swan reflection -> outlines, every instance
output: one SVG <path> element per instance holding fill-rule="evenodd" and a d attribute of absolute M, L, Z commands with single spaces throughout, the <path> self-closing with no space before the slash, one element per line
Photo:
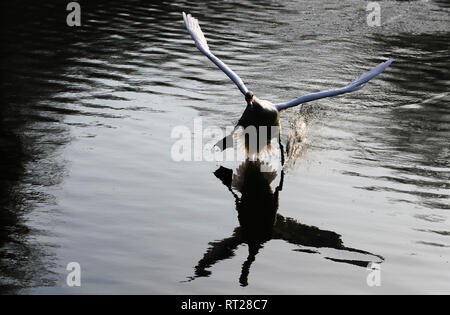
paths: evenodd
<path fill-rule="evenodd" d="M 211 273 L 210 268 L 219 261 L 232 258 L 236 249 L 245 243 L 248 247 L 248 255 L 246 260 L 243 264 L 239 280 L 241 286 L 247 286 L 251 266 L 259 252 L 263 247 L 265 243 L 271 240 L 283 240 L 299 247 L 293 251 L 322 255 L 324 259 L 336 262 L 351 264 L 365 268 L 372 262 L 381 263 L 384 259 L 380 256 L 366 251 L 348 247 L 344 245 L 340 235 L 332 231 L 322 230 L 316 227 L 303 224 L 292 218 L 285 217 L 278 213 L 279 195 L 283 187 L 284 173 L 282 169 L 279 175 L 276 171 L 266 172 L 268 165 L 259 160 L 247 160 L 238 167 L 235 175 L 232 170 L 221 166 L 213 173 L 228 189 L 234 197 L 236 209 L 238 214 L 239 226 L 235 228 L 231 236 L 218 241 L 209 242 L 210 246 L 194 268 L 194 276 L 189 277 L 188 282 L 200 277 L 208 277 Z M 330 257 L 328 251 L 343 253 L 356 255 L 357 259 L 344 259 L 337 257 Z M 278 185 L 272 190 L 271 183 L 279 176 Z M 321 250 L 328 252 L 322 254 Z"/>

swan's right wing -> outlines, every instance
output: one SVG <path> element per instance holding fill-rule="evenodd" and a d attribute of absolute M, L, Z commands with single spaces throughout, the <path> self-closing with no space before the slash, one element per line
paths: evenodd
<path fill-rule="evenodd" d="M 195 42 L 197 48 L 204 54 L 222 70 L 238 87 L 244 95 L 249 91 L 239 76 L 234 72 L 224 63 L 219 59 L 210 51 L 205 37 L 199 25 L 198 20 L 194 18 L 189 14 L 186 15 L 183 11 L 183 17 L 185 25 L 191 36 Z"/>
<path fill-rule="evenodd" d="M 325 91 L 323 92 L 314 93 L 302 96 L 287 103 L 274 105 L 279 111 L 304 103 L 315 100 L 323 98 L 342 94 L 347 93 L 358 90 L 364 87 L 367 82 L 382 72 L 393 62 L 393 59 L 390 59 L 378 65 L 369 71 L 359 77 L 355 80 L 344 87 L 339 89 Z"/>

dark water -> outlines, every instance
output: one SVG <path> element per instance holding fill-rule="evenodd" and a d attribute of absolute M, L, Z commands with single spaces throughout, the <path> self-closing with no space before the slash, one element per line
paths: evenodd
<path fill-rule="evenodd" d="M 65 2 L 2 4 L 0 167 L 0 291 L 6 293 L 214 293 L 229 294 L 280 293 L 448 293 L 450 289 L 450 144 L 449 5 L 439 1 L 381 1 L 382 26 L 373 28 L 366 26 L 366 1 L 285 1 L 180 3 L 147 4 L 142 1 L 109 1 L 102 4 L 81 1 L 82 27 L 66 27 Z M 231 66 L 258 96 L 278 103 L 304 94 L 343 85 L 388 56 L 396 59 L 389 69 L 359 92 L 322 100 L 282 113 L 283 140 L 293 154 L 284 172 L 260 174 L 254 162 L 241 165 L 234 183 L 232 174 L 239 165 L 230 166 L 215 162 L 176 162 L 171 159 L 172 129 L 181 124 L 193 129 L 193 120 L 201 116 L 204 125 L 224 128 L 236 122 L 245 106 L 237 88 L 196 49 L 183 26 L 181 13 L 184 9 L 198 18 L 212 50 Z M 66 284 L 66 265 L 73 260 L 82 264 L 82 288 L 69 288 Z M 381 287 L 369 287 L 366 283 L 369 262 L 381 263 Z"/>

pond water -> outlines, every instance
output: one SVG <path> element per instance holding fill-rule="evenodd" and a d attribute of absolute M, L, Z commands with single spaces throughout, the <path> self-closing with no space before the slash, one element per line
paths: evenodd
<path fill-rule="evenodd" d="M 261 294 L 336 293 L 448 293 L 450 289 L 450 85 L 449 64 L 450 6 L 440 1 L 381 1 L 381 27 L 368 27 L 365 0 L 327 1 L 227 1 L 208 1 L 200 5 L 182 2 L 153 5 L 138 1 L 94 3 L 80 1 L 82 27 L 66 27 L 66 6 L 53 2 L 22 7 L 23 3 L 2 4 L 1 162 L 0 291 L 4 293 L 36 293 Z M 181 11 L 189 12 L 198 18 L 212 51 L 238 73 L 259 98 L 283 103 L 304 94 L 342 86 L 389 57 L 396 59 L 391 67 L 358 92 L 315 101 L 282 113 L 282 141 L 292 153 L 284 170 L 261 174 L 258 163 L 175 162 L 170 151 L 176 140 L 170 136 L 176 125 L 194 129 L 194 120 L 201 117 L 203 126 L 225 127 L 235 125 L 245 107 L 245 100 L 232 82 L 196 49 L 183 24 Z M 78 262 L 81 266 L 81 287 L 66 286 L 67 263 Z M 379 264 L 382 286 L 370 287 L 366 281 L 369 263 Z"/>

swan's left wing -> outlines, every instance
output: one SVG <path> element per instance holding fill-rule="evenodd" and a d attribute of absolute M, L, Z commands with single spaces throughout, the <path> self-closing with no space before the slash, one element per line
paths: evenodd
<path fill-rule="evenodd" d="M 199 25 L 198 20 L 194 18 L 189 14 L 186 15 L 183 11 L 183 17 L 185 25 L 191 36 L 195 42 L 197 48 L 204 54 L 222 70 L 238 87 L 244 95 L 249 91 L 239 76 L 234 72 L 224 63 L 219 59 L 210 51 L 205 37 Z"/>
<path fill-rule="evenodd" d="M 371 70 L 358 78 L 343 88 L 321 92 L 309 94 L 298 98 L 287 103 L 279 104 L 275 105 L 279 111 L 304 103 L 315 100 L 323 98 L 342 94 L 347 93 L 361 89 L 367 82 L 385 70 L 393 61 L 393 59 L 389 59 L 375 67 Z"/>

